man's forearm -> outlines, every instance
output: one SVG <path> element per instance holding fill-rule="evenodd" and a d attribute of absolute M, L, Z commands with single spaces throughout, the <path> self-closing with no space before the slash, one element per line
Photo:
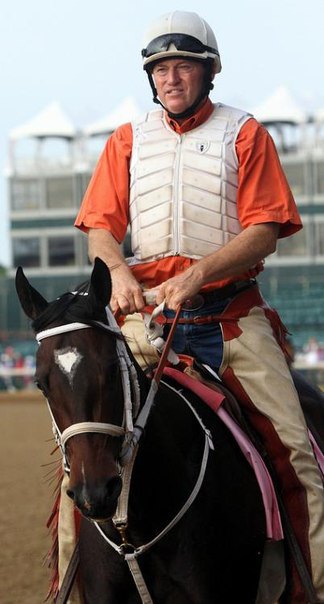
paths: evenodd
<path fill-rule="evenodd" d="M 107 265 L 111 269 L 121 263 L 125 263 L 125 259 L 119 244 L 110 232 L 104 229 L 90 229 L 88 235 L 88 252 L 90 260 L 93 264 L 95 257 L 100 257 Z"/>
<path fill-rule="evenodd" d="M 192 267 L 193 276 L 195 275 L 200 276 L 203 285 L 211 281 L 222 280 L 237 275 L 246 271 L 275 251 L 277 238 L 279 229 L 279 225 L 272 223 L 264 223 L 266 224 L 253 225 L 242 232 L 225 246 L 218 251 L 204 258 Z"/>
<path fill-rule="evenodd" d="M 254 266 L 264 258 L 275 250 L 279 226 L 273 223 L 250 226 L 221 249 L 200 260 L 181 274 L 171 278 L 160 285 L 157 296 L 157 304 L 165 300 L 168 307 L 174 310 L 187 299 L 199 292 L 204 285 L 214 281 L 220 281 L 243 273 Z"/>

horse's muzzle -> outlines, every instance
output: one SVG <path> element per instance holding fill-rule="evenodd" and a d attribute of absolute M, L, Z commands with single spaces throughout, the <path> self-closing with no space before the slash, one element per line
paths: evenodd
<path fill-rule="evenodd" d="M 117 503 L 122 487 L 122 480 L 118 475 L 109 479 L 105 482 L 94 484 L 89 483 L 85 484 L 79 484 L 75 486 L 70 486 L 67 491 L 68 496 L 72 499 L 82 515 L 91 520 L 106 520 L 111 518 L 116 511 Z"/>

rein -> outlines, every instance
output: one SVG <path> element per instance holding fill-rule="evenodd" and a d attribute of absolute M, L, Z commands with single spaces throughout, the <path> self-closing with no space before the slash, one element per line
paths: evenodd
<path fill-rule="evenodd" d="M 125 439 L 121 454 L 121 461 L 123 466 L 132 458 L 134 449 L 136 448 L 142 435 L 156 395 L 163 371 L 169 356 L 172 341 L 175 329 L 179 320 L 179 316 L 181 311 L 181 306 L 179 306 L 175 315 L 173 324 L 168 335 L 168 337 L 164 345 L 158 366 L 151 381 L 150 388 L 145 402 L 136 420 L 134 427 L 133 433 L 129 435 L 131 437 Z M 148 325 L 150 327 L 155 317 L 163 311 L 164 302 L 155 309 Z"/>

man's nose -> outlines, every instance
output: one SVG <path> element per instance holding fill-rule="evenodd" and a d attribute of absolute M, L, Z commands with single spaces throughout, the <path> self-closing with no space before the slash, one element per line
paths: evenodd
<path fill-rule="evenodd" d="M 178 68 L 172 67 L 168 70 L 168 82 L 170 83 L 174 83 L 178 81 L 179 81 L 179 73 L 177 69 Z"/>

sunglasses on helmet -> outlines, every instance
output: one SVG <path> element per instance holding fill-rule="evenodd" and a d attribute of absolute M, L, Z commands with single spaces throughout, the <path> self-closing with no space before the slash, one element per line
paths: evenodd
<path fill-rule="evenodd" d="M 217 49 L 211 47 L 203 44 L 200 40 L 192 36 L 184 34 L 171 33 L 159 36 L 151 41 L 141 52 L 143 58 L 148 58 L 158 53 L 167 51 L 171 43 L 176 47 L 178 51 L 184 51 L 196 53 L 203 53 L 207 51 L 217 55 L 219 54 Z"/>

